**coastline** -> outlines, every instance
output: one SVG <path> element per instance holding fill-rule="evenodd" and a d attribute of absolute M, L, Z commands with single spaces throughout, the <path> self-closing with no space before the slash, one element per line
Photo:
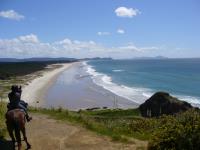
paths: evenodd
<path fill-rule="evenodd" d="M 83 62 L 75 62 L 77 63 L 58 64 L 49 65 L 46 69 L 42 71 L 42 77 L 36 77 L 37 73 L 33 74 L 33 78 L 35 77 L 29 84 L 24 86 L 23 90 L 22 99 L 26 101 L 31 105 L 37 107 L 42 107 L 46 108 L 55 107 L 61 107 L 66 108 L 71 110 L 75 110 L 91 108 L 96 107 L 119 108 L 125 109 L 130 108 L 134 108 L 140 105 L 134 101 L 142 100 L 139 96 L 135 95 L 133 100 L 131 100 L 120 93 L 122 86 L 119 90 L 118 88 L 116 93 L 111 86 L 115 86 L 110 80 L 106 81 L 106 86 L 103 84 L 102 86 L 101 80 L 109 79 L 109 77 L 94 71 L 94 75 L 88 71 L 88 66 Z M 123 87 L 123 88 L 133 95 L 135 91 L 134 91 Z M 57 65 L 63 65 L 60 67 L 54 67 Z M 100 79 L 98 76 L 96 75 L 100 75 Z"/>
<path fill-rule="evenodd" d="M 44 98 L 46 102 L 42 104 L 41 107 L 48 108 L 54 107 L 57 108 L 59 107 L 66 108 L 69 110 L 76 110 L 92 108 L 120 108 L 125 109 L 130 108 L 134 108 L 138 106 L 139 105 L 134 102 L 129 100 L 114 93 L 97 84 L 93 81 L 92 77 L 86 70 L 86 69 L 85 65 L 81 62 L 77 63 L 68 69 L 67 69 L 60 74 L 57 78 L 53 85 L 49 88 L 47 93 L 46 93 Z"/>
<path fill-rule="evenodd" d="M 49 65 L 47 68 L 49 69 L 47 70 L 42 71 L 42 75 L 35 78 L 26 85 L 23 86 L 22 100 L 24 100 L 30 104 L 28 105 L 35 106 L 36 106 L 36 103 L 39 107 L 44 101 L 44 96 L 48 89 L 55 81 L 60 73 L 61 73 L 67 69 L 72 66 L 78 62 L 72 62 L 74 63 L 69 63 L 55 64 Z M 59 66 L 59 67 L 56 66 L 60 65 Z"/>

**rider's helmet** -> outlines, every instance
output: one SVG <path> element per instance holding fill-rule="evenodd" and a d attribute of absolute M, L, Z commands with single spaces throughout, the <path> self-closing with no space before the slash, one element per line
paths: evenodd
<path fill-rule="evenodd" d="M 17 92 L 18 90 L 18 86 L 16 85 L 12 85 L 11 88 L 12 92 Z"/>

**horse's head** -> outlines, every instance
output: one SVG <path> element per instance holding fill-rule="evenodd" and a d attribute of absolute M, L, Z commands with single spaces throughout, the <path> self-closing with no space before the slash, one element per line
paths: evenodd
<path fill-rule="evenodd" d="M 19 93 L 23 92 L 22 91 L 22 87 L 17 85 L 12 85 L 11 87 L 11 91 L 14 93 L 18 92 Z"/>

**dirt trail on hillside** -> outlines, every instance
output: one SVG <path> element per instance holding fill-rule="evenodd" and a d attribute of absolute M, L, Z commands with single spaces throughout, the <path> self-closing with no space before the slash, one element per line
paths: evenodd
<path fill-rule="evenodd" d="M 130 144 L 126 144 L 117 142 L 113 142 L 110 138 L 104 136 L 98 135 L 97 134 L 87 130 L 82 127 L 73 125 L 69 123 L 59 121 L 52 119 L 45 115 L 37 114 L 32 114 L 33 118 L 33 120 L 29 123 L 27 123 L 27 136 L 29 141 L 32 146 L 32 150 L 144 150 L 147 144 L 146 142 L 140 141 L 137 140 Z M 25 146 L 25 144 L 23 141 L 23 145 Z"/>

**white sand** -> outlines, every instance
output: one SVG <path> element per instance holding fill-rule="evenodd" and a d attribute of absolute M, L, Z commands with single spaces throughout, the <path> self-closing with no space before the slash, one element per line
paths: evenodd
<path fill-rule="evenodd" d="M 53 70 L 49 71 L 44 71 L 42 75 L 42 76 L 39 77 L 32 80 L 29 84 L 24 87 L 23 86 L 22 93 L 22 100 L 24 100 L 30 104 L 28 105 L 36 106 L 36 104 L 38 105 L 40 106 L 41 105 L 39 104 L 44 102 L 44 97 L 46 92 L 51 85 L 52 84 L 53 84 L 59 74 L 74 64 L 75 63 L 67 63 L 65 64 L 61 64 L 62 66 Z M 37 104 L 37 100 L 39 103 Z"/>

